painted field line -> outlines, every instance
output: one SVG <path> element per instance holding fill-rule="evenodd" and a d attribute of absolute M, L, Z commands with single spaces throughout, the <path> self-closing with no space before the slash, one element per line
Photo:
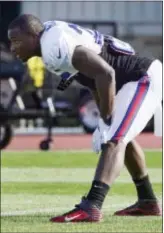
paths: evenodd
<path fill-rule="evenodd" d="M 95 172 L 95 168 L 40 168 L 36 167 L 26 168 L 10 168 L 2 167 L 1 170 L 1 182 L 5 183 L 6 182 L 40 182 L 38 183 L 45 182 L 63 182 L 70 183 L 68 182 L 75 183 L 86 183 L 91 182 Z M 148 171 L 152 182 L 155 183 L 162 183 L 162 169 L 160 168 L 149 168 Z M 117 177 L 116 183 L 132 183 L 131 177 L 130 176 L 126 169 L 123 169 L 123 170 L 118 178 Z"/>
<path fill-rule="evenodd" d="M 53 214 L 66 211 L 67 211 L 65 207 L 56 207 L 55 209 L 53 208 L 46 208 L 48 209 L 44 208 L 39 209 L 23 210 L 19 211 L 19 210 L 14 211 L 2 212 L 1 211 L 1 216 L 17 216 L 36 214 L 55 213 Z M 122 208 L 126 205 L 124 204 L 111 204 L 111 205 L 103 209 L 104 212 L 110 212 L 116 208 Z"/>
<path fill-rule="evenodd" d="M 1 200 L 1 216 L 10 216 L 21 215 L 40 214 L 53 213 L 51 214 L 61 213 L 67 211 L 68 211 L 73 208 L 75 204 L 79 203 L 81 199 L 81 195 L 41 195 L 29 194 L 25 194 L 21 193 L 23 194 L 3 194 Z M 132 204 L 136 201 L 136 197 L 134 196 L 115 195 L 110 196 L 110 195 L 106 197 L 103 207 L 103 211 L 106 212 L 111 212 L 117 210 L 115 209 L 123 208 L 127 207 L 127 206 Z M 162 196 L 160 193 L 159 198 L 159 199 L 161 203 Z"/>
<path fill-rule="evenodd" d="M 1 212 L 1 216 L 3 217 L 8 216 L 22 216 L 29 215 L 48 214 L 52 214 L 61 213 L 66 211 L 68 210 L 64 207 L 56 207 L 55 209 L 53 208 L 42 208 L 38 209 L 24 210 L 18 211 L 20 210 L 13 211 Z M 125 206 L 128 206 L 132 204 L 133 203 L 128 202 L 125 204 L 118 203 L 116 204 L 112 204 L 108 206 L 106 206 L 101 210 L 105 213 L 111 213 L 115 211 L 117 209 L 125 208 Z"/>

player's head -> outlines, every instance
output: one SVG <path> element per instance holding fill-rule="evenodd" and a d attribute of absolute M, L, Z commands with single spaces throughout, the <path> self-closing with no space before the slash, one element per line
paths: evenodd
<path fill-rule="evenodd" d="M 13 20 L 10 24 L 8 28 L 8 37 L 11 43 L 11 51 L 18 57 L 24 61 L 26 61 L 31 57 L 37 55 L 39 55 L 40 51 L 40 41 L 39 43 L 40 36 L 44 29 L 44 27 L 40 20 L 36 17 L 32 15 L 28 14 L 23 14 Z"/>

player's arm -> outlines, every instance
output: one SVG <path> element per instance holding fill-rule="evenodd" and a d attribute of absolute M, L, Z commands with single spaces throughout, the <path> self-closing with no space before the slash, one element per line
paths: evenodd
<path fill-rule="evenodd" d="M 83 74 L 95 80 L 96 88 L 98 93 L 99 99 L 99 105 L 101 117 L 102 117 L 105 122 L 111 115 L 113 110 L 114 99 L 115 95 L 115 72 L 113 68 L 104 60 L 101 57 L 90 50 L 82 46 L 77 46 L 74 51 L 72 59 L 72 63 L 75 68 L 76 69 Z"/>

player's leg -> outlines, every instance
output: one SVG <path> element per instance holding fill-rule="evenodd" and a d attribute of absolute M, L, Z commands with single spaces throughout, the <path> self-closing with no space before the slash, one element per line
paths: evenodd
<path fill-rule="evenodd" d="M 137 83 L 133 87 L 133 89 L 126 87 L 117 94 L 115 101 L 114 114 L 112 124 L 109 128 L 110 128 L 110 132 L 108 132 L 108 142 L 104 142 L 101 155 L 99 160 L 95 174 L 94 180 L 93 180 L 91 188 L 86 198 L 84 198 L 80 204 L 76 208 L 69 212 L 63 215 L 52 218 L 51 221 L 56 222 L 65 222 L 69 221 L 73 222 L 84 221 L 99 221 L 102 216 L 100 211 L 105 198 L 112 184 L 115 179 L 119 174 L 124 164 L 124 159 L 126 144 L 128 144 L 116 139 L 112 140 L 113 135 L 114 135 L 123 119 L 122 113 L 126 113 L 129 106 L 134 95 L 135 95 L 135 91 Z M 130 90 L 130 94 L 127 99 L 126 94 L 127 94 L 127 90 Z M 122 100 L 125 99 L 126 103 L 122 104 Z"/>
<path fill-rule="evenodd" d="M 102 196 L 100 195 L 103 193 L 101 186 L 101 194 L 99 192 L 99 196 L 94 194 L 94 185 L 98 186 L 98 184 L 102 186 L 102 183 L 108 184 L 110 188 L 121 170 L 123 164 L 124 158 L 124 152 L 126 144 L 138 135 L 144 128 L 153 115 L 157 106 L 160 101 L 156 97 L 152 89 L 149 78 L 146 77 L 137 82 L 128 83 L 128 84 L 124 86 L 116 98 L 116 106 L 115 113 L 111 127 L 108 133 L 109 140 L 106 144 L 103 151 L 99 161 L 94 180 L 92 187 L 87 198 L 94 200 L 94 198 L 98 200 L 99 198 L 99 206 L 100 208 L 104 200 L 105 192 L 105 187 L 104 190 L 104 195 Z M 132 162 L 137 172 L 144 176 L 145 176 L 147 172 L 143 154 L 142 154 L 141 150 L 137 144 L 131 144 L 131 150 L 134 154 L 134 160 L 130 162 Z M 151 189 L 150 182 L 144 177 L 144 184 L 141 189 L 145 188 L 149 189 L 149 197 L 154 198 L 153 193 Z M 159 215 L 160 211 L 157 204 L 157 208 L 153 212 L 140 213 L 142 214 Z M 143 180 L 135 180 L 135 183 L 138 185 Z M 120 122 L 120 116 L 124 116 Z M 121 101 L 125 104 L 120 105 Z M 101 196 L 101 205 L 100 202 L 100 197 Z M 118 127 L 118 121 L 120 125 Z M 101 183 L 96 181 L 101 181 Z M 156 208 L 156 202 L 155 205 Z"/>
<path fill-rule="evenodd" d="M 97 167 L 95 176 L 90 190 L 87 196 L 75 209 L 70 212 L 60 216 L 51 219 L 51 221 L 56 222 L 65 222 L 69 221 L 73 222 L 86 221 L 84 222 L 99 221 L 101 218 L 101 208 L 105 198 L 111 186 L 119 174 L 123 165 L 124 157 L 124 153 L 126 145 L 136 137 L 144 128 L 155 112 L 157 107 L 161 103 L 162 95 L 162 82 L 161 63 L 156 62 L 148 69 L 150 78 L 147 76 L 143 77 L 139 82 L 134 82 L 128 83 L 122 87 L 122 88 L 118 93 L 115 99 L 114 109 L 112 123 L 110 127 L 106 127 L 105 133 L 107 136 Z M 145 216 L 145 211 L 141 213 Z M 154 214 L 156 215 L 160 214 L 160 212 Z"/>
<path fill-rule="evenodd" d="M 61 216 L 56 217 L 51 219 L 51 221 L 56 222 L 65 222 L 70 221 L 74 222 L 85 221 L 99 221 L 101 218 L 101 208 L 105 198 L 111 186 L 119 174 L 124 163 L 124 157 L 126 145 L 138 135 L 144 128 L 153 115 L 155 111 L 156 107 L 159 102 L 155 97 L 155 96 L 151 89 L 149 80 L 147 78 L 142 80 L 139 82 L 134 82 L 124 85 L 117 95 L 115 101 L 112 123 L 110 127 L 106 127 L 106 132 L 107 137 L 104 145 L 102 151 L 97 167 L 93 183 L 89 192 L 87 196 L 74 210 Z"/>
<path fill-rule="evenodd" d="M 119 174 L 124 164 L 124 154 L 126 146 L 123 142 L 116 141 L 110 141 L 103 145 L 103 147 L 102 152 L 99 160 L 94 179 L 92 183 L 91 188 L 87 196 L 82 198 L 82 200 L 80 204 L 75 206 L 75 208 L 69 212 L 68 212 L 63 215 L 52 218 L 50 221 L 55 222 L 97 222 L 101 220 L 102 216 L 101 209 L 106 196 L 111 186 L 116 178 Z"/>
<path fill-rule="evenodd" d="M 125 164 L 130 174 L 135 185 L 138 197 L 138 201 L 136 204 L 115 213 L 117 215 L 146 215 L 158 215 L 160 214 L 160 210 L 155 193 L 154 193 L 148 174 L 145 160 L 145 156 L 143 151 L 139 145 L 134 139 L 133 141 L 129 142 L 126 148 L 125 157 Z"/>
<path fill-rule="evenodd" d="M 125 155 L 125 164 L 133 180 L 134 179 L 141 179 L 146 176 L 147 176 L 147 170 L 145 158 L 145 155 L 142 149 L 139 144 L 138 144 L 136 140 L 133 140 L 127 144 Z"/>
<path fill-rule="evenodd" d="M 131 175 L 137 190 L 138 196 L 139 201 L 133 206 L 131 206 L 122 211 L 118 211 L 114 214 L 121 215 L 126 215 L 145 214 L 156 215 L 161 214 L 158 204 L 156 200 L 156 197 L 152 189 L 152 187 L 149 178 L 146 174 L 147 174 L 146 170 L 146 166 L 143 152 L 140 147 L 135 143 L 137 142 L 129 143 L 126 152 L 125 162 L 128 169 Z M 162 64 L 159 60 L 155 60 L 151 65 L 148 70 L 147 72 L 150 78 L 150 85 L 154 95 L 152 95 L 149 99 L 150 102 L 147 101 L 145 107 L 151 107 L 158 105 L 159 108 L 159 106 L 157 102 L 161 103 L 162 97 Z M 149 202 L 145 203 L 145 199 L 149 200 Z M 162 124 L 158 122 L 158 125 Z M 146 116 L 143 116 L 143 120 L 144 118 Z"/>

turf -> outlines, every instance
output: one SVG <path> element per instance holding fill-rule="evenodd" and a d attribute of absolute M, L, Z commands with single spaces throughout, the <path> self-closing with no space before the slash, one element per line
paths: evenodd
<path fill-rule="evenodd" d="M 6 183 L 2 183 L 1 188 L 1 192 L 4 193 L 15 193 L 13 194 L 19 193 L 40 194 L 56 194 L 61 195 L 65 194 L 70 195 L 73 193 L 76 195 L 77 194 L 84 194 L 89 189 L 90 185 L 89 183 L 84 184 L 82 183 L 63 183 L 65 182 L 59 183 L 38 183 L 30 182 L 26 183 L 20 182 L 8 182 Z M 128 196 L 135 195 L 135 189 L 133 185 L 133 184 L 122 184 L 114 184 L 111 190 L 110 195 L 121 194 L 119 195 L 124 195 Z M 162 187 L 160 183 L 155 183 L 157 184 L 153 184 L 153 186 L 156 192 L 161 193 L 162 193 Z"/>
<path fill-rule="evenodd" d="M 98 160 L 98 156 L 94 153 L 87 151 L 89 152 L 77 151 L 66 151 L 58 152 L 60 151 L 54 152 L 39 152 L 35 151 L 37 152 L 3 152 L 1 156 L 2 160 L 1 161 L 2 166 L 5 167 L 42 167 L 68 168 L 86 168 L 95 167 L 95 164 L 96 166 Z M 160 167 L 162 166 L 162 153 L 158 151 L 155 152 L 149 151 L 146 152 L 147 158 L 147 164 L 149 168 Z"/>
<path fill-rule="evenodd" d="M 86 194 L 90 186 L 90 183 L 94 169 L 98 160 L 98 156 L 90 152 L 81 152 L 66 151 L 62 152 L 2 152 L 1 157 L 1 209 L 1 232 L 90 232 L 162 232 L 162 217 L 120 217 L 112 216 L 115 211 L 128 205 L 136 201 L 136 194 L 135 189 L 127 173 L 123 171 L 120 177 L 113 186 L 105 201 L 103 208 L 104 218 L 102 222 L 98 224 L 80 223 L 82 224 L 54 224 L 49 222 L 49 218 L 57 214 L 70 210 L 73 206 L 79 202 L 82 195 Z M 162 152 L 146 152 L 146 159 L 155 192 L 161 201 L 162 195 Z"/>
<path fill-rule="evenodd" d="M 150 217 L 145 219 L 146 218 L 137 218 L 134 220 L 131 219 L 126 217 L 122 217 L 121 219 L 118 217 L 110 217 L 106 216 L 103 222 L 98 224 L 88 224 L 90 223 L 85 224 L 83 223 L 79 224 L 74 224 L 68 223 L 64 225 L 62 224 L 55 224 L 47 222 L 47 219 L 51 216 L 47 215 L 45 216 L 32 216 L 14 217 L 6 218 L 2 218 L 3 225 L 2 226 L 2 232 L 138 232 L 146 233 L 149 232 L 154 232 L 152 233 L 162 232 L 162 226 L 161 222 L 158 218 L 154 218 Z M 10 225 L 9 227 L 9 223 L 10 221 Z"/>

